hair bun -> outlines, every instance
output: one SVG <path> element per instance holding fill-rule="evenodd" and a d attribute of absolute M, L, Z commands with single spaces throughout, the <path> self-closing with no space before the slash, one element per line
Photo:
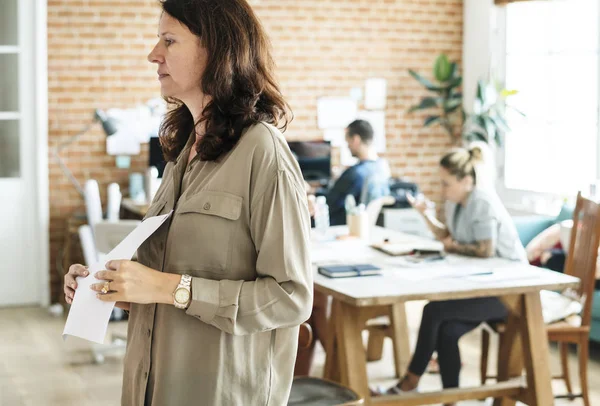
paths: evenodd
<path fill-rule="evenodd" d="M 481 147 L 479 146 L 473 146 L 469 149 L 469 153 L 470 161 L 475 162 L 482 162 L 483 160 L 483 151 Z"/>

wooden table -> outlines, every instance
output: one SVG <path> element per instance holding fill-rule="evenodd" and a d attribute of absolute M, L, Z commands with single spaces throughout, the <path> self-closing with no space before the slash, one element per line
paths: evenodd
<path fill-rule="evenodd" d="M 384 267 L 383 276 L 339 279 L 331 279 L 315 273 L 315 290 L 333 296 L 333 304 L 330 329 L 331 337 L 325 367 L 325 378 L 347 385 L 365 398 L 367 404 L 380 405 L 420 405 L 456 402 L 469 399 L 496 398 L 495 406 L 514 405 L 517 400 L 529 405 L 553 405 L 548 343 L 542 312 L 539 291 L 543 289 L 558 290 L 578 286 L 578 279 L 550 271 L 499 259 L 480 259 L 452 256 L 441 262 L 411 269 L 390 265 L 398 259 L 383 254 L 358 241 L 348 240 L 333 242 L 312 242 L 313 263 L 343 262 L 348 263 L 372 263 Z M 498 383 L 474 388 L 462 388 L 425 393 L 408 393 L 396 396 L 385 396 L 371 399 L 368 386 L 366 356 L 361 334 L 366 320 L 383 312 L 390 314 L 396 327 L 396 339 L 403 342 L 396 351 L 397 362 L 405 367 L 410 357 L 405 307 L 405 302 L 413 300 L 440 300 L 482 297 L 499 296 L 509 309 L 506 334 L 498 367 Z M 371 242 L 378 242 L 384 238 L 407 239 L 407 235 L 377 227 L 372 231 Z M 476 270 L 487 271 L 494 268 L 494 275 L 458 276 Z M 334 227 L 335 233 L 344 234 L 345 228 Z M 526 378 L 522 378 L 523 368 L 526 372 Z M 427 273 L 426 279 L 418 277 Z"/>

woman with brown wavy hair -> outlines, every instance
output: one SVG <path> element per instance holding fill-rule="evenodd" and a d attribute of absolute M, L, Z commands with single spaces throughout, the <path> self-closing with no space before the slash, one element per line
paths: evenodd
<path fill-rule="evenodd" d="M 299 324 L 308 318 L 312 307 L 312 279 L 309 251 L 310 223 L 303 180 L 298 166 L 277 126 L 286 127 L 288 110 L 274 78 L 268 39 L 246 0 L 164 0 L 162 5 L 157 44 L 147 58 L 156 65 L 162 94 L 174 106 L 165 119 L 159 134 L 167 162 L 161 185 L 149 209 L 147 217 L 173 212 L 170 219 L 138 249 L 138 261 L 111 261 L 95 277 L 101 281 L 92 287 L 103 301 L 113 301 L 130 312 L 122 397 L 122 405 L 286 405 L 293 374 Z M 65 283 L 66 300 L 71 301 L 76 285 L 74 277 L 85 272 L 82 266 L 72 266 Z"/>

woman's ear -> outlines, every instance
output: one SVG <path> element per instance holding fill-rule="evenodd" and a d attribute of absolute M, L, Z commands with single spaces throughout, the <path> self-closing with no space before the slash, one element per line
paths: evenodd
<path fill-rule="evenodd" d="M 471 176 L 466 176 L 460 181 L 462 182 L 465 189 L 469 191 L 471 191 L 474 189 L 475 183 L 474 178 Z"/>

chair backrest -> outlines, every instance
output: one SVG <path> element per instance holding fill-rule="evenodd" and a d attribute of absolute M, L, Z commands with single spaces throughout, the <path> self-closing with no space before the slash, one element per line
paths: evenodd
<path fill-rule="evenodd" d="M 87 225 L 81 225 L 78 229 L 78 233 L 80 240 L 81 245 L 83 252 L 85 263 L 89 266 L 96 263 L 99 259 L 95 244 L 91 226 L 86 224 Z"/>
<path fill-rule="evenodd" d="M 99 253 L 106 254 L 111 251 L 142 222 L 138 220 L 120 220 L 115 222 L 104 221 L 97 223 L 93 229 L 93 233 L 96 249 Z"/>
<path fill-rule="evenodd" d="M 107 196 L 107 220 L 110 221 L 115 222 L 119 220 L 120 208 L 122 197 L 118 183 L 112 183 L 108 185 Z"/>
<path fill-rule="evenodd" d="M 301 348 L 306 348 L 310 347 L 313 341 L 313 336 L 312 327 L 307 323 L 302 323 L 300 326 L 299 332 L 298 347 Z"/>
<path fill-rule="evenodd" d="M 591 319 L 592 301 L 595 287 L 596 269 L 596 263 L 598 255 L 598 250 L 600 242 L 600 205 L 593 201 L 585 198 L 581 196 L 581 192 L 578 192 L 577 201 L 573 217 L 573 226 L 571 232 L 569 252 L 565 267 L 565 274 L 577 277 L 582 281 L 577 291 L 580 298 L 583 299 L 583 306 L 582 325 L 586 326 L 590 325 Z"/>
<path fill-rule="evenodd" d="M 371 226 L 375 226 L 380 213 L 383 206 L 387 205 L 391 205 L 395 203 L 395 198 L 392 196 L 384 196 L 373 200 L 369 202 L 366 208 L 366 211 L 369 218 L 369 223 Z"/>
<path fill-rule="evenodd" d="M 86 181 L 84 188 L 85 195 L 86 215 L 87 213 L 88 224 L 94 229 L 95 224 L 103 220 L 103 215 L 99 189 L 98 183 L 95 179 L 91 179 Z"/>

